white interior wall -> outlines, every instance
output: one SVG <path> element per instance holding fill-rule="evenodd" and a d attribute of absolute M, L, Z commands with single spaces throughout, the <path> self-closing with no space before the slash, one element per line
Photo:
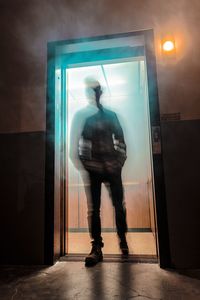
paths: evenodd
<path fill-rule="evenodd" d="M 89 115 L 88 102 L 85 92 L 85 86 L 84 81 L 88 76 L 95 75 L 95 78 L 102 84 L 104 93 L 100 102 L 106 107 L 116 112 L 123 129 L 127 146 L 127 160 L 123 168 L 122 174 L 125 191 L 125 196 L 127 207 L 127 216 L 130 227 L 141 228 L 150 228 L 149 209 L 149 194 L 148 184 L 151 179 L 151 164 L 149 138 L 148 117 L 148 100 L 146 96 L 146 72 L 144 60 L 125 62 L 113 64 L 103 65 L 104 73 L 101 70 L 102 66 L 95 66 L 67 69 L 68 95 L 67 99 L 68 103 L 68 124 L 67 128 L 70 136 L 72 120 L 78 111 L 84 109 L 88 110 Z M 69 159 L 68 177 L 69 179 L 68 183 L 69 207 L 74 210 L 74 201 L 79 201 L 75 209 L 83 209 L 85 214 L 85 220 L 87 215 L 85 204 L 81 206 L 80 202 L 86 201 L 85 197 L 78 189 L 80 189 L 79 184 L 83 185 L 82 176 Z M 105 188 L 102 188 L 103 201 L 102 208 L 102 226 L 107 227 L 111 226 L 104 216 L 104 208 L 112 210 L 111 202 Z M 68 143 L 70 148 L 74 142 L 76 146 L 75 137 L 69 136 Z M 80 132 L 81 121 L 78 117 L 77 122 L 78 132 Z M 79 224 L 71 219 L 71 224 Z M 80 213 L 77 213 L 76 217 L 80 217 Z M 114 225 L 114 220 L 112 220 L 112 228 Z M 104 201 L 109 202 L 104 206 Z M 78 186 L 75 192 L 74 186 Z M 70 198 L 73 203 L 70 204 Z"/>

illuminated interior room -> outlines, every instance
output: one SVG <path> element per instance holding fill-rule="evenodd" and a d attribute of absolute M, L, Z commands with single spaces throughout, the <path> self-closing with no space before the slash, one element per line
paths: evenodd
<path fill-rule="evenodd" d="M 153 155 L 160 155 L 160 141 L 152 141 L 151 132 L 151 122 L 154 122 L 154 129 L 159 129 L 159 121 L 155 114 L 158 108 L 157 99 L 152 97 L 156 90 L 156 80 L 153 85 L 153 76 L 150 83 L 147 78 L 150 74 L 150 65 L 147 66 L 148 56 L 144 51 L 144 36 L 142 32 L 141 35 L 125 35 L 97 38 L 86 41 L 82 40 L 74 43 L 68 42 L 56 45 L 55 98 L 56 105 L 55 120 L 55 172 L 61 175 L 55 179 L 55 197 L 59 200 L 62 194 L 64 198 L 63 209 L 63 215 L 65 232 L 63 238 L 63 251 L 69 259 L 74 255 L 86 255 L 90 248 L 90 237 L 88 227 L 87 189 L 89 182 L 70 158 L 70 149 L 76 142 L 76 136 L 71 131 L 71 126 L 75 116 L 79 113 L 80 115 L 75 126 L 80 126 L 81 118 L 81 111 L 87 108 L 88 102 L 85 83 L 86 78 L 95 77 L 102 86 L 103 92 L 101 99 L 102 105 L 116 112 L 123 129 L 127 148 L 127 160 L 123 168 L 122 173 L 128 228 L 127 238 L 130 250 L 130 257 L 135 260 L 143 258 L 158 261 L 158 231 L 156 227 L 156 196 L 154 184 L 157 183 L 158 168 L 162 168 L 161 164 L 153 165 Z M 104 254 L 108 257 L 120 257 L 119 241 L 116 234 L 115 215 L 109 193 L 109 186 L 103 183 L 101 198 L 101 224 L 104 243 Z M 158 198 L 157 208 L 162 201 L 162 211 L 164 200 Z M 159 246 L 166 251 L 167 246 L 163 244 Z M 66 178 L 61 186 L 62 176 Z M 65 190 L 60 194 L 60 186 Z M 161 189 L 158 183 L 157 190 Z M 65 149 L 63 154 L 60 149 Z M 76 148 L 71 152 L 77 152 Z M 159 259 L 162 261 L 162 254 Z M 150 108 L 152 112 L 150 118 Z M 76 162 L 80 165 L 80 161 Z"/>
<path fill-rule="evenodd" d="M 68 94 L 67 99 L 68 103 L 67 107 L 68 121 L 67 127 L 70 135 L 71 120 L 76 112 L 88 104 L 88 100 L 85 93 L 84 78 L 94 75 L 103 87 L 104 92 L 101 102 L 105 107 L 111 107 L 122 118 L 125 131 L 125 138 L 127 146 L 127 161 L 123 170 L 123 183 L 125 191 L 125 199 L 126 203 L 128 227 L 129 227 L 128 239 L 131 250 L 131 254 L 138 254 L 156 256 L 156 243 L 154 233 L 150 227 L 155 227 L 155 221 L 151 217 L 150 206 L 153 206 L 152 200 L 153 196 L 151 185 L 152 181 L 152 177 L 151 154 L 149 142 L 149 135 L 147 90 L 146 81 L 145 64 L 143 59 L 125 62 L 121 61 L 112 62 L 105 64 L 102 61 L 101 64 L 91 66 L 71 68 L 67 70 Z M 79 173 L 73 166 L 69 159 L 68 164 L 68 223 L 68 253 L 85 253 L 89 252 L 90 242 L 87 223 L 87 202 L 84 187 L 84 183 Z M 104 254 L 120 254 L 116 233 L 113 206 L 108 192 L 104 186 L 102 193 L 102 204 L 101 213 L 103 237 L 105 242 L 104 249 Z"/>

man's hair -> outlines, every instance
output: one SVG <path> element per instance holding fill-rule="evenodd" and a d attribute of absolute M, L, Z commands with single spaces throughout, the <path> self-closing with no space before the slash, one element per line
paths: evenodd
<path fill-rule="evenodd" d="M 101 95 L 102 93 L 102 88 L 99 82 L 99 81 L 92 77 L 88 77 L 85 79 L 85 83 L 88 89 L 89 88 L 90 88 L 94 90 L 96 92 L 94 93 L 100 92 Z"/>

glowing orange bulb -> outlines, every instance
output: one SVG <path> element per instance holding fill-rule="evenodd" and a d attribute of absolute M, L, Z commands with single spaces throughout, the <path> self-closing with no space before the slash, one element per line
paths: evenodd
<path fill-rule="evenodd" d="M 164 51 L 170 51 L 174 50 L 175 47 L 174 42 L 173 42 L 169 40 L 167 41 L 165 41 L 163 45 L 164 46 L 162 46 Z"/>

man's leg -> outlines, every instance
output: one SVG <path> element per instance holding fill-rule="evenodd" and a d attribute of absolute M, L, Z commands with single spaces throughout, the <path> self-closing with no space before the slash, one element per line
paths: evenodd
<path fill-rule="evenodd" d="M 92 266 L 94 265 L 103 259 L 103 255 L 101 249 L 103 245 L 101 234 L 101 224 L 100 215 L 101 193 L 101 186 L 102 182 L 101 178 L 98 174 L 91 172 L 89 173 L 90 179 L 90 189 L 91 195 L 90 199 L 91 203 L 88 203 L 88 216 L 89 228 L 92 239 L 93 239 L 92 244 L 92 248 L 90 254 L 86 257 L 85 261 L 85 265 L 88 266 Z"/>
<path fill-rule="evenodd" d="M 110 176 L 109 182 L 110 180 L 110 186 L 113 204 L 115 208 L 115 215 L 117 231 L 120 241 L 120 247 L 122 250 L 123 254 L 128 254 L 128 247 L 126 239 L 127 226 L 126 217 L 126 211 L 124 199 L 123 185 L 122 184 L 121 173 L 119 172 L 120 173 Z"/>
<path fill-rule="evenodd" d="M 91 172 L 89 173 L 90 179 L 90 191 L 91 195 L 90 199 L 91 203 L 89 205 L 88 218 L 90 233 L 93 240 L 95 244 L 102 244 L 101 229 L 100 211 L 101 199 L 101 187 L 102 181 L 101 176 L 95 173 Z"/>

